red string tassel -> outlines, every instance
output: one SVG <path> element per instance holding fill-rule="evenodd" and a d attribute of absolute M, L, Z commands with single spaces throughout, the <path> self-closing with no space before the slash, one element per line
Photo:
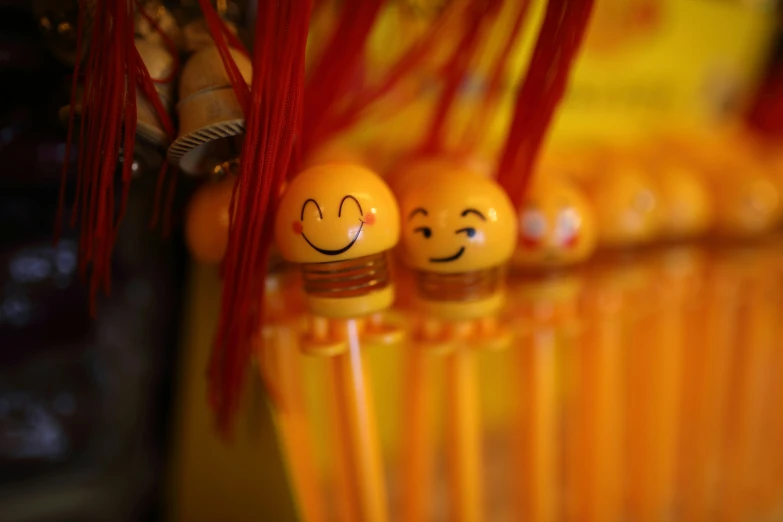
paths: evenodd
<path fill-rule="evenodd" d="M 223 286 L 220 315 L 209 371 L 211 401 L 217 416 L 218 426 L 225 435 L 229 433 L 238 407 L 245 373 L 251 359 L 252 341 L 260 330 L 263 310 L 263 293 L 278 193 L 290 166 L 295 132 L 299 127 L 304 79 L 305 51 L 311 8 L 310 0 L 259 3 L 253 51 L 254 63 L 252 83 L 246 114 L 246 132 L 242 150 L 240 169 L 231 204 L 232 219 L 227 250 L 223 263 Z"/>
<path fill-rule="evenodd" d="M 498 169 L 498 180 L 505 188 L 516 205 L 521 204 L 532 173 L 537 154 L 555 110 L 564 95 L 569 73 L 585 32 L 594 0 L 549 0 L 545 16 L 523 84 L 518 93 L 512 123 L 501 156 Z"/>
<path fill-rule="evenodd" d="M 162 125 L 170 137 L 175 130 L 164 109 L 147 70 L 134 44 L 133 0 L 95 2 L 94 19 L 92 26 L 91 45 L 84 66 L 75 65 L 67 142 L 55 235 L 58 239 L 62 226 L 62 218 L 76 111 L 76 79 L 83 76 L 84 88 L 81 103 L 81 123 L 79 134 L 76 193 L 70 221 L 72 227 L 80 226 L 80 272 L 84 277 L 90 268 L 90 281 L 91 311 L 94 315 L 98 291 L 110 292 L 111 257 L 119 226 L 126 207 L 132 174 L 137 118 L 136 96 L 138 87 L 153 102 Z M 121 181 L 122 185 L 119 209 L 115 209 L 115 174 L 122 150 L 123 159 Z M 80 9 L 77 40 L 77 55 L 81 55 L 86 2 L 80 2 Z"/>
<path fill-rule="evenodd" d="M 343 4 L 340 18 L 329 43 L 314 68 L 306 86 L 304 101 L 305 120 L 304 125 L 305 134 L 302 146 L 305 154 L 317 145 L 318 136 L 322 133 L 324 123 L 333 116 L 332 112 L 336 104 L 345 99 L 345 95 L 351 90 L 351 82 L 356 76 L 363 58 L 367 39 L 383 4 L 383 0 L 346 0 Z"/>

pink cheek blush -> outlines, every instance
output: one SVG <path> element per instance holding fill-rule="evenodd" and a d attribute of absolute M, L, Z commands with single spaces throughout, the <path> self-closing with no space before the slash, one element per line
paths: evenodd
<path fill-rule="evenodd" d="M 376 219 L 374 213 L 368 213 L 368 214 L 364 216 L 364 223 L 369 225 L 373 225 L 374 224 Z"/>
<path fill-rule="evenodd" d="M 292 224 L 292 228 L 294 233 L 297 234 L 301 234 L 303 230 L 302 224 L 298 221 L 294 221 Z"/>

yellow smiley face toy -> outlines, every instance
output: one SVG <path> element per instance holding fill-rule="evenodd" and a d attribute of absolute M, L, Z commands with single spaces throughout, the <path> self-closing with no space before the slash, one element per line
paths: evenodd
<path fill-rule="evenodd" d="M 316 315 L 331 318 L 359 317 L 380 311 L 390 306 L 394 297 L 387 259 L 387 251 L 394 247 L 399 237 L 399 214 L 395 199 L 391 191 L 378 175 L 364 167 L 346 163 L 331 163 L 311 167 L 297 175 L 289 184 L 280 202 L 275 223 L 275 239 L 282 258 L 301 265 L 309 309 Z"/>
<path fill-rule="evenodd" d="M 400 194 L 401 240 L 401 255 L 404 263 L 417 272 L 419 296 L 425 307 L 441 318 L 451 320 L 472 319 L 496 313 L 503 304 L 501 277 L 502 268 L 511 257 L 515 246 L 517 229 L 514 209 L 508 197 L 499 185 L 490 179 L 465 168 L 445 169 L 429 169 L 410 182 Z"/>

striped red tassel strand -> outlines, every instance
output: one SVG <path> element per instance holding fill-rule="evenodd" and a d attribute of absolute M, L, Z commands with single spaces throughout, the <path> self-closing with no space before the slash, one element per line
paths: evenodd
<path fill-rule="evenodd" d="M 241 155 L 242 161 L 232 200 L 232 219 L 227 250 L 223 262 L 223 285 L 220 316 L 209 370 L 211 402 L 215 410 L 219 429 L 226 435 L 230 434 L 233 420 L 238 408 L 245 373 L 251 359 L 253 339 L 261 328 L 264 284 L 272 235 L 277 196 L 290 167 L 295 133 L 299 126 L 304 81 L 305 51 L 311 8 L 310 0 L 261 2 L 257 17 L 253 50 L 253 74 L 245 121 L 246 132 Z"/>
<path fill-rule="evenodd" d="M 502 152 L 498 168 L 498 181 L 506 189 L 515 205 L 521 204 L 532 173 L 538 152 L 556 108 L 564 96 L 570 71 L 586 30 L 594 0 L 549 0 L 544 19 L 523 84 L 518 92 L 512 122 Z"/>

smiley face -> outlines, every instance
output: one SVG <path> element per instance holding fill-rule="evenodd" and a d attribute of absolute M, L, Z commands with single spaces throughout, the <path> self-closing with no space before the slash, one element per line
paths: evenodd
<path fill-rule="evenodd" d="M 282 256 L 287 260 L 298 263 L 314 263 L 347 260 L 378 253 L 393 248 L 399 237 L 399 213 L 392 193 L 379 176 L 367 169 L 353 164 L 332 163 L 312 167 L 297 175 L 289 184 L 280 202 L 275 224 L 275 239 Z"/>
<path fill-rule="evenodd" d="M 415 269 L 443 273 L 459 273 L 475 271 L 502 265 L 510 258 L 513 251 L 516 232 L 516 222 L 512 205 L 504 191 L 493 181 L 471 171 L 463 169 L 430 171 L 409 184 L 400 196 L 402 227 L 401 256 L 407 265 Z"/>
<path fill-rule="evenodd" d="M 574 185 L 549 173 L 544 173 L 540 180 L 532 185 L 526 196 L 519 214 L 519 246 L 513 257 L 514 266 L 524 268 L 540 268 L 566 266 L 578 263 L 586 259 L 594 252 L 596 244 L 596 232 L 593 212 L 586 199 Z"/>

